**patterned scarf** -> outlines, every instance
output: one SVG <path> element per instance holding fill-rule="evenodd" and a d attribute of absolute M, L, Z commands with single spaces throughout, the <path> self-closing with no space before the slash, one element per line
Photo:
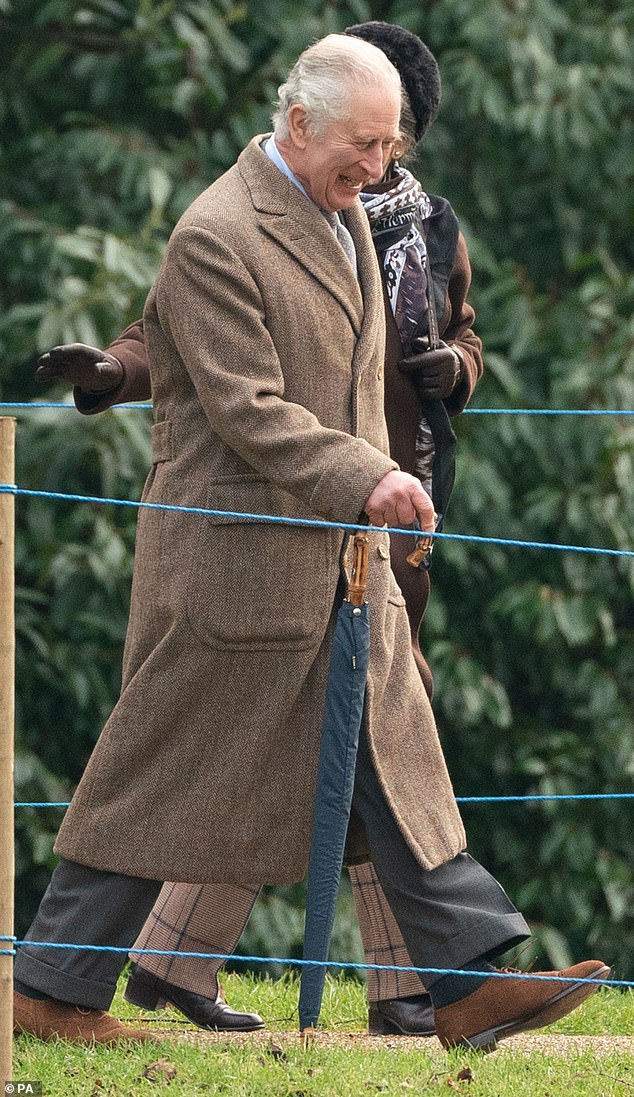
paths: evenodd
<path fill-rule="evenodd" d="M 427 279 L 425 269 L 427 251 L 424 237 L 421 232 L 421 225 L 432 213 L 431 201 L 416 178 L 408 170 L 394 164 L 391 188 L 383 193 L 362 192 L 360 196 L 370 223 L 373 238 L 383 264 L 387 293 L 405 354 L 411 350 L 411 341 L 428 310 L 427 291 Z"/>

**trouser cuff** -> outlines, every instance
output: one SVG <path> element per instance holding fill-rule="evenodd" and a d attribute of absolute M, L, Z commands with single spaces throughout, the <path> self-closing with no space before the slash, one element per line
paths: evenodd
<path fill-rule="evenodd" d="M 480 959 L 492 960 L 525 941 L 531 937 L 530 929 L 522 915 L 517 912 L 498 916 L 494 918 L 489 917 L 443 944 L 436 946 L 433 967 L 455 969 L 463 969 L 465 965 Z M 425 973 L 421 973 L 421 980 L 428 989 L 436 982 L 444 977 L 442 973 Z"/>
<path fill-rule="evenodd" d="M 54 999 L 90 1009 L 107 1010 L 112 1002 L 116 988 L 116 984 L 86 979 L 57 969 L 29 952 L 24 947 L 18 949 L 14 967 L 15 978 L 25 985 L 41 992 Z"/>

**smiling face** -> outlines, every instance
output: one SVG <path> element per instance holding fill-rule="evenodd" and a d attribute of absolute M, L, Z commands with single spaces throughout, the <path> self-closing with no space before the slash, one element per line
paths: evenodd
<path fill-rule="evenodd" d="M 278 144 L 285 159 L 314 202 L 322 209 L 333 212 L 351 207 L 364 187 L 382 177 L 385 164 L 392 159 L 392 150 L 399 137 L 400 97 L 394 85 L 350 92 L 345 118 L 330 123 L 318 136 L 311 133 L 310 120 L 305 108 L 298 104 L 291 106 L 288 117 L 288 138 Z"/>

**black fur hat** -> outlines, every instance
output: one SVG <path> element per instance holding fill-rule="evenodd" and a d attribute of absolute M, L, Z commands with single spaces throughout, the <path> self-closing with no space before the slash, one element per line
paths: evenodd
<path fill-rule="evenodd" d="M 406 90 L 416 122 L 415 134 L 417 142 L 423 137 L 437 113 L 441 96 L 441 83 L 438 63 L 429 49 L 419 37 L 400 26 L 380 21 L 370 21 L 345 28 L 345 34 L 364 39 L 383 51 L 399 73 Z"/>

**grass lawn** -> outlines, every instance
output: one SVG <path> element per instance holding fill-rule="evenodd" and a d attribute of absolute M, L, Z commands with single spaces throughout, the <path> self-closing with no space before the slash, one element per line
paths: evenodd
<path fill-rule="evenodd" d="M 14 1042 L 14 1081 L 42 1081 L 44 1094 L 53 1097 L 99 1097 L 166 1093 L 170 1095 L 222 1094 L 232 1097 L 367 1097 L 373 1094 L 418 1095 L 457 1092 L 478 1097 L 634 1097 L 634 991 L 602 990 L 566 1019 L 542 1032 L 513 1038 L 488 1057 L 474 1052 L 444 1052 L 435 1039 L 367 1038 L 364 986 L 342 978 L 327 978 L 321 1030 L 313 1046 L 305 1050 L 297 1033 L 298 980 L 293 974 L 274 982 L 247 975 L 226 975 L 224 981 L 225 996 L 234 1007 L 259 1011 L 267 1020 L 267 1032 L 232 1037 L 202 1033 L 171 1011 L 146 1015 L 145 1026 L 157 1029 L 157 1043 L 128 1045 L 118 1049 L 101 1047 L 79 1048 L 66 1043 L 43 1044 L 23 1036 Z M 115 1015 L 139 1022 L 141 1012 L 125 1003 L 119 991 L 113 1007 Z"/>

